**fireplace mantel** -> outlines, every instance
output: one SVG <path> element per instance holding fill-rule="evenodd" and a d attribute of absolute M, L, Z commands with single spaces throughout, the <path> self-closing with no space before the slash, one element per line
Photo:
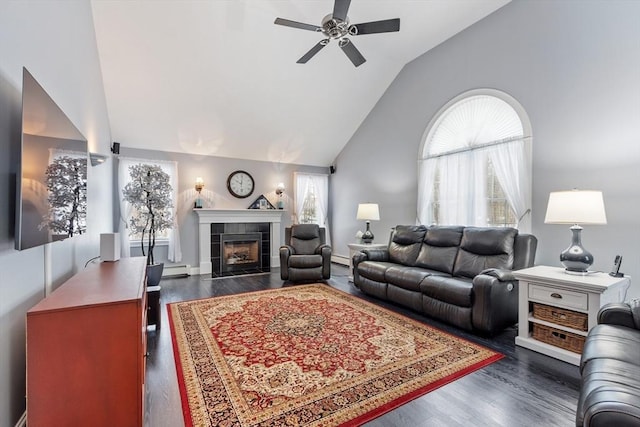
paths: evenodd
<path fill-rule="evenodd" d="M 271 236 L 270 234 L 271 247 L 270 262 L 271 268 L 275 268 L 279 267 L 279 248 L 281 244 L 281 220 L 282 216 L 285 211 L 270 209 L 265 210 L 257 209 L 193 209 L 198 216 L 199 228 L 199 274 L 211 274 L 212 270 L 211 257 L 211 223 L 249 223 L 266 222 L 271 223 Z"/>

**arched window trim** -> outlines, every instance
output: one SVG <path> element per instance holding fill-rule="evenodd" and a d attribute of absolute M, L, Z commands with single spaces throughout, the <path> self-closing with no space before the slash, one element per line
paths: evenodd
<path fill-rule="evenodd" d="M 526 178 L 528 199 L 526 203 L 530 207 L 532 203 L 532 143 L 533 139 L 531 122 L 524 108 L 515 98 L 500 90 L 489 88 L 481 88 L 467 91 L 456 96 L 442 106 L 432 118 L 423 133 L 419 150 L 418 171 L 418 187 L 420 192 L 421 180 L 429 180 L 422 166 L 426 161 L 448 155 L 473 150 L 484 149 L 495 145 L 504 144 L 520 140 L 524 141 L 528 175 Z M 517 114 L 523 127 L 523 136 L 510 138 L 458 149 L 452 151 L 431 156 L 425 155 L 426 147 L 430 135 L 443 119 L 444 115 L 451 107 L 468 98 L 482 95 L 495 97 L 507 103 Z M 518 220 L 518 227 L 521 232 L 531 232 L 531 209 L 529 208 Z M 425 195 L 418 194 L 418 209 L 417 222 L 420 223 L 420 205 Z M 431 191 L 426 191 L 428 199 L 431 195 Z"/>

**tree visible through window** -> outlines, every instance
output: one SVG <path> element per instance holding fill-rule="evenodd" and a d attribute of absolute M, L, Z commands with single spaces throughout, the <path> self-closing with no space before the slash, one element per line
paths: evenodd
<path fill-rule="evenodd" d="M 326 229 L 327 243 L 330 243 L 330 237 L 328 219 L 328 175 L 297 172 L 294 174 L 295 186 L 295 210 L 296 222 L 300 224 L 316 224 Z"/>
<path fill-rule="evenodd" d="M 310 182 L 307 189 L 306 195 L 303 202 L 302 211 L 299 219 L 299 223 L 304 224 L 308 224 L 319 223 L 319 219 L 316 192 L 315 185 L 311 182 Z"/>
<path fill-rule="evenodd" d="M 486 90 L 464 95 L 453 101 L 436 118 L 427 132 L 421 155 L 418 212 L 420 222 L 426 224 L 437 224 L 518 227 L 520 221 L 530 210 L 530 172 L 529 139 L 525 134 L 523 122 L 512 104 L 518 103 L 506 94 L 492 92 L 500 96 L 493 96 Z"/>

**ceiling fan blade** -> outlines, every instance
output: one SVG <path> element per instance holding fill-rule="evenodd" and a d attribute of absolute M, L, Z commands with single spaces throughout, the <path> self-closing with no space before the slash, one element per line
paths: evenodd
<path fill-rule="evenodd" d="M 391 32 L 395 32 L 399 31 L 400 27 L 400 19 L 398 18 L 385 20 L 376 21 L 358 24 L 354 24 L 350 29 L 350 35 L 358 35 L 380 33 Z"/>
<path fill-rule="evenodd" d="M 301 29 L 312 31 L 320 31 L 323 29 L 320 27 L 315 25 L 303 23 L 286 19 L 280 18 L 275 18 L 274 24 L 286 26 Z"/>
<path fill-rule="evenodd" d="M 342 21 L 346 20 L 347 15 L 351 0 L 335 0 L 334 5 L 333 13 L 332 15 L 334 19 L 338 19 Z"/>
<path fill-rule="evenodd" d="M 346 38 L 342 38 L 339 42 L 340 47 L 355 66 L 357 67 L 363 64 L 366 60 L 350 40 Z"/>
<path fill-rule="evenodd" d="M 323 39 L 315 45 L 296 62 L 300 64 L 304 64 L 307 62 L 329 43 L 329 39 Z"/>

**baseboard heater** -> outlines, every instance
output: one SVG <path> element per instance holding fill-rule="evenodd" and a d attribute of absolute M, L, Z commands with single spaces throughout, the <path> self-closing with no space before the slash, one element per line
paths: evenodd
<path fill-rule="evenodd" d="M 348 257 L 340 255 L 332 255 L 331 260 L 334 264 L 335 263 L 343 265 L 348 266 L 350 265 Z"/>
<path fill-rule="evenodd" d="M 165 264 L 163 271 L 162 277 L 184 277 L 189 276 L 189 271 L 190 273 L 191 266 L 186 264 L 173 264 L 169 265 Z"/>

